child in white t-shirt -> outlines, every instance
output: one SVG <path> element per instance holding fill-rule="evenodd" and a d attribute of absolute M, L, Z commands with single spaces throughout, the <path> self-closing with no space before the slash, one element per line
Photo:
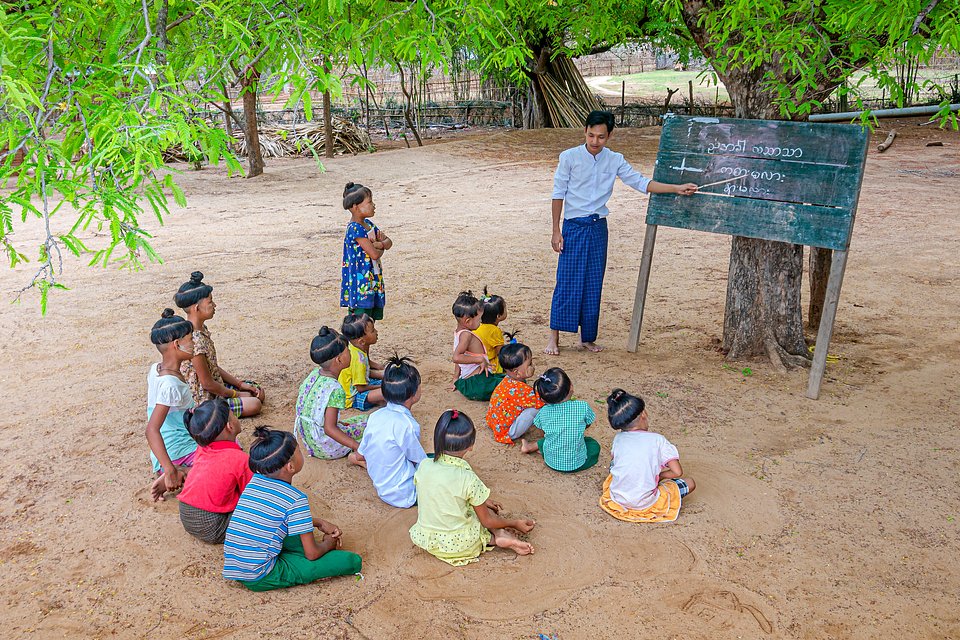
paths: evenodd
<path fill-rule="evenodd" d="M 649 431 L 648 417 L 643 399 L 615 388 L 607 398 L 608 416 L 611 426 L 620 432 L 615 436 L 612 447 L 611 472 L 604 484 L 600 505 L 609 514 L 619 519 L 632 522 L 670 522 L 676 520 L 681 506 L 681 499 L 693 491 L 696 485 L 692 478 L 684 478 L 677 448 L 663 436 Z"/>

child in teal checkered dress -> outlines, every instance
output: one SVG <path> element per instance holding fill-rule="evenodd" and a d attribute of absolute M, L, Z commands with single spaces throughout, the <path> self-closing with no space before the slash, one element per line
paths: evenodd
<path fill-rule="evenodd" d="M 537 414 L 533 424 L 544 432 L 544 437 L 535 443 L 522 439 L 521 450 L 524 454 L 540 451 L 547 466 L 557 471 L 571 473 L 585 470 L 597 464 L 601 445 L 594 439 L 583 435 L 585 431 L 597 418 L 587 402 L 572 399 L 573 389 L 570 379 L 562 369 L 556 367 L 549 369 L 536 380 L 533 386 L 537 394 L 546 404 Z"/>

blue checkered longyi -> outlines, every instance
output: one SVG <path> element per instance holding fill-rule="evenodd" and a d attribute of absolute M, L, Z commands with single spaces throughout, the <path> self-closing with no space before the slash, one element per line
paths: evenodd
<path fill-rule="evenodd" d="M 555 288 L 551 308 L 550 329 L 574 333 L 580 330 L 582 342 L 593 342 L 597 339 L 602 288 L 607 256 L 608 234 L 606 219 L 595 215 L 568 219 L 563 222 L 563 251 L 559 256 Z"/>

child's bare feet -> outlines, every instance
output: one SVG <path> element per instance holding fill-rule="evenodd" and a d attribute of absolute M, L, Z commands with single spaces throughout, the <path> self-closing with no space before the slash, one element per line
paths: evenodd
<path fill-rule="evenodd" d="M 356 452 L 352 452 L 347 456 L 347 460 L 351 463 L 358 466 L 362 467 L 366 469 L 367 465 L 363 456 Z"/>
<path fill-rule="evenodd" d="M 166 492 L 165 480 L 161 474 L 151 485 L 151 495 L 154 502 L 165 501 L 164 495 Z"/>
<path fill-rule="evenodd" d="M 521 540 L 511 533 L 504 529 L 493 529 L 491 532 L 493 536 L 493 541 L 496 546 L 502 548 L 508 548 L 513 550 L 519 555 L 529 555 L 534 553 L 534 547 L 529 543 Z"/>
<path fill-rule="evenodd" d="M 529 454 L 536 452 L 539 450 L 536 442 L 527 441 L 526 439 L 521 439 L 521 445 L 520 449 L 522 453 Z"/>
<path fill-rule="evenodd" d="M 521 520 L 516 520 L 512 526 L 522 533 L 529 533 L 535 526 L 535 521 L 531 519 L 525 519 Z"/>

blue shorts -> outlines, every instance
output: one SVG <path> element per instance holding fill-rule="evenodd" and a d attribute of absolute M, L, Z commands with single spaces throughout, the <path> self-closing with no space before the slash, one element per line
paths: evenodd
<path fill-rule="evenodd" d="M 353 398 L 353 408 L 361 411 L 365 411 L 371 409 L 376 405 L 369 404 L 367 401 L 369 390 L 357 393 Z M 380 380 L 369 380 L 368 385 L 379 387 L 383 382 Z"/>
<path fill-rule="evenodd" d="M 666 481 L 674 482 L 678 486 L 681 498 L 689 494 L 690 490 L 686 482 L 682 479 L 670 479 Z"/>

